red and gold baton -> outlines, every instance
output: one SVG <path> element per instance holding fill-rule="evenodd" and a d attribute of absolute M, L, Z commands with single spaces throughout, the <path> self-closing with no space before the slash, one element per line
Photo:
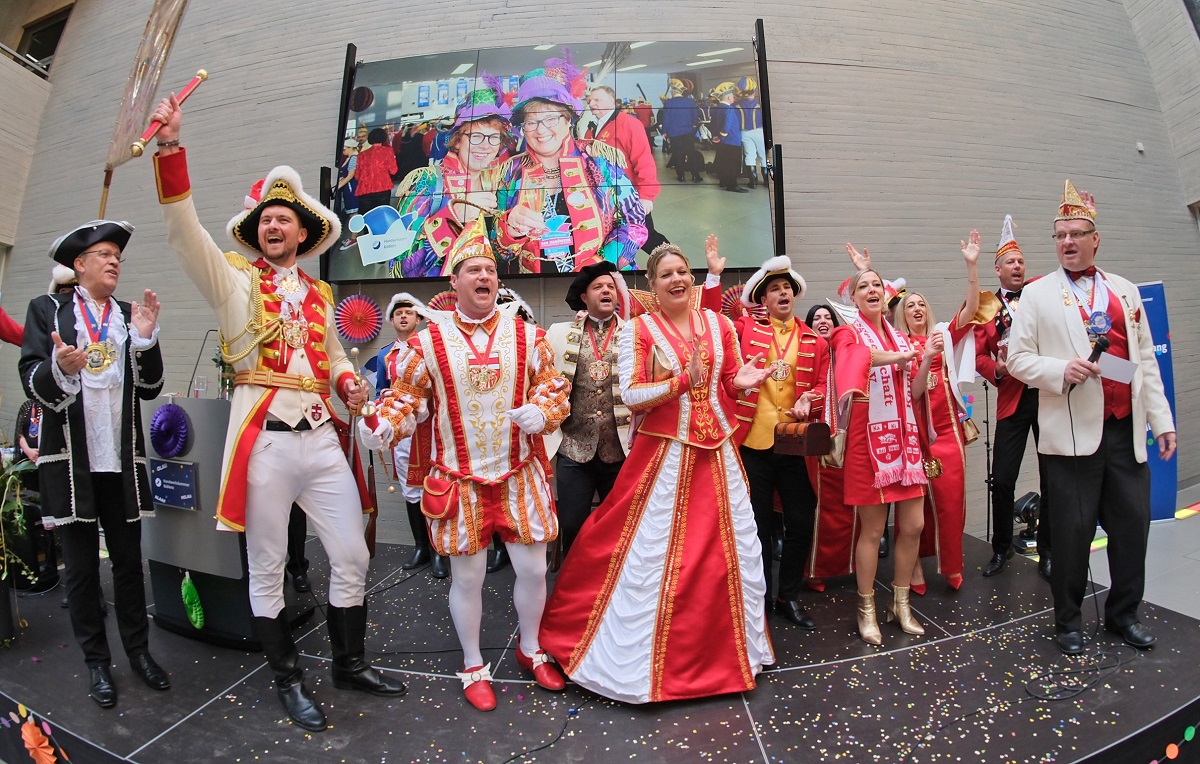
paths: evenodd
<path fill-rule="evenodd" d="M 130 152 L 133 157 L 140 157 L 149 141 L 153 138 L 164 124 L 156 120 L 151 122 L 149 126 L 139 139 L 130 146 Z M 195 76 L 176 96 L 177 103 L 182 104 L 197 89 L 200 84 L 208 78 L 207 70 L 200 69 Z"/>

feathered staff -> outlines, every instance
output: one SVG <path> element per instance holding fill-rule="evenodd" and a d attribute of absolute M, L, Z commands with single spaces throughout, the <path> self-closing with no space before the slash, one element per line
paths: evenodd
<path fill-rule="evenodd" d="M 99 213 L 99 218 L 104 218 L 114 169 L 132 157 L 141 155 L 141 149 L 159 128 L 155 124 L 143 134 L 144 127 L 154 106 L 159 82 L 187 4 L 187 0 L 156 0 L 151 12 L 125 88 L 105 163 L 105 174 Z M 202 69 L 186 90 L 188 95 L 207 75 Z M 141 140 L 140 146 L 133 148 L 136 140 Z M 185 97 L 181 91 L 179 101 Z"/>

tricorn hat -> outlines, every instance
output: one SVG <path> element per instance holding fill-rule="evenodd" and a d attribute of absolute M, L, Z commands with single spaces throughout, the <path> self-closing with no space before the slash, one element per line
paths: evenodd
<path fill-rule="evenodd" d="M 410 307 L 422 318 L 428 318 L 428 309 L 426 305 L 408 292 L 395 293 L 391 299 L 384 314 L 385 320 L 390 321 L 395 310 L 400 307 Z"/>
<path fill-rule="evenodd" d="M 102 220 L 92 220 L 57 238 L 50 246 L 49 256 L 57 262 L 71 269 L 76 258 L 97 244 L 106 241 L 115 244 L 121 252 L 125 249 L 134 230 L 133 225 L 126 221 Z"/>
<path fill-rule="evenodd" d="M 298 244 L 297 258 L 319 255 L 327 250 L 341 237 L 341 224 L 335 213 L 304 192 L 299 174 L 289 166 L 278 166 L 271 170 L 265 179 L 256 184 L 245 199 L 245 208 L 227 223 L 228 234 L 238 252 L 255 259 L 263 254 L 258 237 L 258 226 L 263 210 L 270 206 L 286 206 L 297 214 L 300 224 L 307 232 L 306 239 Z"/>
<path fill-rule="evenodd" d="M 741 294 L 741 303 L 748 307 L 761 304 L 763 295 L 769 282 L 776 278 L 785 278 L 792 286 L 796 299 L 802 298 L 806 291 L 806 282 L 793 268 L 789 256 L 781 255 L 769 259 L 748 279 L 745 288 Z"/>
<path fill-rule="evenodd" d="M 618 301 L 617 312 L 621 315 L 626 314 L 629 303 L 629 294 L 627 285 L 616 264 L 605 260 L 581 268 L 570 285 L 566 294 L 565 301 L 570 308 L 577 311 L 586 310 L 586 305 L 582 298 L 594 280 L 605 275 L 611 275 L 615 283 L 618 294 Z"/>

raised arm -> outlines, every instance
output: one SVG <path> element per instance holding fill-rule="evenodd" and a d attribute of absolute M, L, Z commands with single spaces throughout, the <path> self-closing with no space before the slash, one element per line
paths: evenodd
<path fill-rule="evenodd" d="M 980 252 L 980 235 L 978 230 L 971 230 L 967 241 L 960 241 L 962 255 L 967 268 L 967 279 L 966 296 L 963 308 L 958 313 L 956 327 L 960 329 L 966 326 L 977 313 L 980 300 L 978 266 L 978 259 Z"/>

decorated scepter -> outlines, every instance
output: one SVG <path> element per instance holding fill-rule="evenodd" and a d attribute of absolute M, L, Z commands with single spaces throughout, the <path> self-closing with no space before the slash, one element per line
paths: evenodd
<path fill-rule="evenodd" d="M 156 92 L 188 0 L 155 0 L 146 25 L 125 89 L 119 108 L 105 163 L 104 181 L 98 217 L 104 218 L 114 170 L 121 164 L 140 153 L 130 150 L 138 135 L 142 134 L 155 104 Z"/>
<path fill-rule="evenodd" d="M 129 150 L 132 157 L 140 157 L 149 141 L 153 138 L 164 124 L 154 119 L 148 127 L 137 140 L 132 143 Z M 176 96 L 177 101 L 181 106 L 201 83 L 207 80 L 208 74 L 205 69 L 199 69 L 192 80 L 185 85 Z"/>

